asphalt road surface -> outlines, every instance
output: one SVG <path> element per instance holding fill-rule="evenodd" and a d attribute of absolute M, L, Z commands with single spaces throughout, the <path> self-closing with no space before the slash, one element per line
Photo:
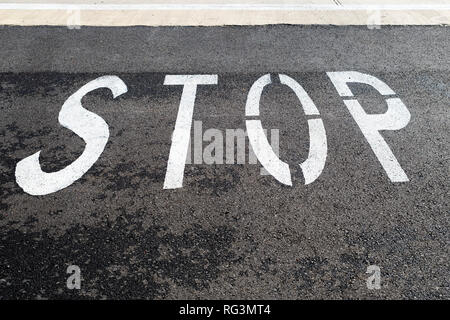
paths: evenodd
<path fill-rule="evenodd" d="M 449 299 L 449 163 L 450 31 L 448 27 L 400 26 L 369 30 L 366 26 L 278 26 L 246 27 L 149 27 L 68 29 L 64 27 L 1 27 L 0 37 L 0 299 L 35 298 L 253 299 L 373 299 Z M 274 82 L 263 90 L 260 119 L 266 129 L 279 129 L 280 158 L 291 165 L 293 186 L 284 185 L 270 175 L 260 175 L 261 164 L 186 164 L 182 189 L 163 189 L 163 185 L 183 86 L 164 85 L 165 75 L 217 74 L 217 85 L 199 85 L 192 120 L 202 121 L 202 130 L 217 129 L 225 135 L 226 129 L 246 129 L 245 105 L 250 88 L 257 79 L 270 72 Z M 15 173 L 17 162 L 39 151 L 43 172 L 60 171 L 81 156 L 85 147 L 83 140 L 58 122 L 58 114 L 67 99 L 89 81 L 105 75 L 117 75 L 129 89 L 114 100 L 109 89 L 98 89 L 83 97 L 83 107 L 102 117 L 109 126 L 109 138 L 105 148 L 93 166 L 70 186 L 46 195 L 29 195 L 17 183 Z M 408 124 L 400 130 L 380 132 L 410 181 L 392 183 L 326 72 L 355 71 L 371 75 L 385 82 L 403 102 L 412 116 Z M 307 118 L 292 90 L 277 81 L 279 73 L 288 75 L 302 85 L 320 112 L 326 134 L 328 149 L 324 170 L 314 182 L 306 185 L 298 170 L 292 169 L 308 157 L 309 140 Z M 385 97 L 368 85 L 351 84 L 352 91 L 367 113 L 383 113 L 386 109 Z M 368 289 L 366 269 L 370 264 L 380 267 L 380 289 Z M 80 267 L 81 289 L 67 289 L 69 265 Z"/>

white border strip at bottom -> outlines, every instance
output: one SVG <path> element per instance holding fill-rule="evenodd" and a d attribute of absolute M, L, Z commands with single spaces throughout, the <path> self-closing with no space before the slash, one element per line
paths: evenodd
<path fill-rule="evenodd" d="M 126 11 L 153 10 L 157 11 L 174 10 L 212 10 L 231 11 L 235 10 L 256 11 L 362 11 L 373 10 L 396 11 L 437 11 L 450 10 L 450 5 L 423 4 L 399 5 L 356 5 L 314 4 L 213 4 L 72 4 L 68 3 L 64 4 L 14 3 L 0 3 L 0 10 L 71 10 L 76 9 L 80 10 L 103 11 Z"/>

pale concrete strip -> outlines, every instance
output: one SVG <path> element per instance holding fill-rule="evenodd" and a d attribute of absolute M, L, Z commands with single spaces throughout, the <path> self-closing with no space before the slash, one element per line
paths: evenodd
<path fill-rule="evenodd" d="M 275 24 L 322 24 L 345 25 L 435 25 L 450 24 L 450 1 L 429 1 L 425 3 L 413 0 L 407 1 L 380 1 L 376 2 L 360 1 L 334 1 L 330 0 L 300 1 L 286 1 L 282 2 L 245 0 L 222 3 L 207 1 L 168 1 L 164 3 L 159 3 L 155 1 L 136 1 L 129 3 L 118 0 L 99 3 L 85 0 L 74 0 L 70 3 L 55 0 L 51 3 L 40 3 L 36 1 L 24 1 L 20 2 L 4 1 L 0 3 L 0 25 L 50 25 L 123 26 L 141 25 L 148 26 L 176 26 L 252 25 Z"/>
<path fill-rule="evenodd" d="M 195 5 L 199 4 L 206 5 L 212 5 L 216 4 L 225 5 L 273 5 L 330 5 L 330 4 L 338 6 L 357 5 L 412 5 L 416 6 L 421 5 L 450 5 L 450 0 L 364 0 L 164 0 L 166 1 L 158 0 L 100 0 L 52 0 L 48 1 L 40 0 L 0 0 L 0 4 L 75 4 L 112 5 L 116 4 L 123 5 L 162 5 L 173 4 L 182 6 L 189 5 Z"/>
<path fill-rule="evenodd" d="M 67 10 L 72 9 L 100 11 L 111 11 L 160 10 L 158 11 L 172 10 L 201 11 L 205 10 L 212 11 L 225 11 L 241 10 L 260 11 L 355 11 L 374 10 L 401 11 L 408 10 L 412 11 L 435 10 L 450 10 L 450 5 L 442 4 L 345 4 L 341 5 L 331 4 L 314 4 L 310 3 L 296 4 L 292 3 L 278 4 L 269 3 L 265 4 L 212 3 L 211 4 L 201 3 L 184 4 L 178 3 L 153 3 L 131 4 L 116 4 L 60 3 L 0 3 L 0 9 L 7 10 Z"/>

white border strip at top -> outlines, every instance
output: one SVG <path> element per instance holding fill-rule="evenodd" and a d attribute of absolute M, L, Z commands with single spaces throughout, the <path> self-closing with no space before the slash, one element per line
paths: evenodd
<path fill-rule="evenodd" d="M 128 11 L 151 10 L 160 11 L 169 10 L 217 10 L 230 11 L 234 10 L 257 11 L 361 11 L 374 10 L 397 11 L 435 11 L 450 10 L 450 5 L 431 5 L 427 4 L 395 5 L 359 5 L 355 4 L 351 5 L 319 4 L 224 4 L 72 4 L 68 3 L 62 4 L 4 3 L 0 3 L 0 10 L 72 10 L 76 9 L 81 10 L 104 11 Z"/>

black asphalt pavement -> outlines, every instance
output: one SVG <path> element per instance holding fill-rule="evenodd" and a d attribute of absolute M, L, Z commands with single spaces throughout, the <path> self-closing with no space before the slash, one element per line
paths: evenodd
<path fill-rule="evenodd" d="M 75 298 L 206 299 L 450 299 L 449 263 L 450 85 L 450 28 L 442 26 L 386 26 L 371 30 L 364 26 L 276 26 L 220 27 L 148 27 L 68 29 L 64 27 L 0 27 L 0 299 Z M 269 175 L 260 175 L 260 164 L 186 164 L 182 189 L 163 189 L 171 140 L 183 87 L 163 85 L 166 74 L 218 74 L 218 84 L 198 86 L 193 119 L 202 122 L 203 129 L 245 129 L 245 104 L 250 87 L 259 77 L 270 72 L 274 80 L 261 97 L 261 121 L 266 129 L 280 129 L 280 157 L 293 167 L 307 158 L 309 145 L 307 120 L 293 91 L 276 81 L 279 72 L 290 76 L 301 84 L 317 106 L 326 131 L 328 150 L 325 168 L 317 180 L 306 186 L 301 175 L 293 174 L 293 187 L 282 184 Z M 129 91 L 114 100 L 107 89 L 94 90 L 82 99 L 84 107 L 105 119 L 111 133 L 104 152 L 84 176 L 66 188 L 48 195 L 34 196 L 25 193 L 16 182 L 15 171 L 16 163 L 42 149 L 40 162 L 45 172 L 62 170 L 81 155 L 85 147 L 84 140 L 58 123 L 58 114 L 67 98 L 88 82 L 104 75 L 117 75 L 127 86 Z M 385 82 L 406 105 L 412 118 L 403 130 L 381 132 L 410 182 L 392 183 L 326 73 L 332 71 L 356 71 L 373 75 Z M 383 113 L 386 109 L 385 98 L 367 85 L 351 85 L 354 95 L 368 113 Z M 66 288 L 68 265 L 79 265 L 82 279 L 80 291 Z M 368 265 L 381 267 L 381 289 L 369 290 L 366 285 Z"/>

